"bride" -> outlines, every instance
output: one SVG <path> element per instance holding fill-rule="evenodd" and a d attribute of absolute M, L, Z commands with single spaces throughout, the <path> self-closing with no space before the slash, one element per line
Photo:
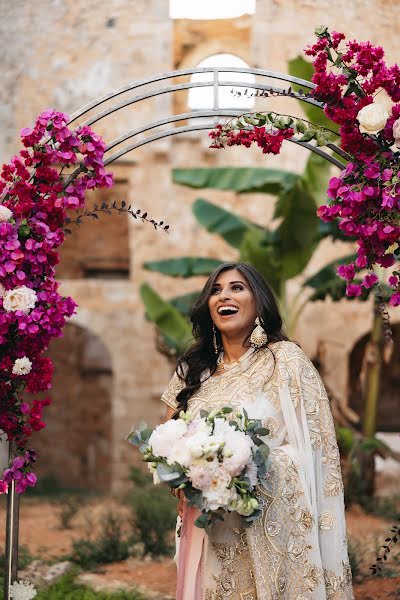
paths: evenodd
<path fill-rule="evenodd" d="M 168 406 L 167 419 L 187 409 L 196 414 L 203 408 L 210 409 L 227 405 L 245 407 L 250 418 L 261 419 L 270 432 L 266 440 L 270 448 L 271 467 L 257 493 L 263 515 L 247 529 L 242 528 L 240 517 L 235 513 L 228 513 L 224 521 L 213 525 L 208 535 L 194 525 L 194 509 L 188 506 L 181 491 L 178 511 L 182 518 L 181 534 L 177 559 L 178 569 L 177 600 L 349 600 L 353 598 L 350 567 L 348 558 L 342 482 L 339 455 L 328 397 L 317 371 L 298 345 L 288 340 L 282 330 L 282 320 L 273 294 L 261 275 L 252 266 L 241 263 L 228 263 L 220 266 L 209 278 L 192 311 L 193 332 L 196 341 L 183 356 L 162 399 Z"/>

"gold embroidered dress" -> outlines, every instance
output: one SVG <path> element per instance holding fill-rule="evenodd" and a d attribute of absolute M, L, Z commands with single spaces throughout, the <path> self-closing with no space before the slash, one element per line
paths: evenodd
<path fill-rule="evenodd" d="M 318 373 L 303 351 L 295 343 L 283 341 L 258 351 L 249 349 L 236 364 L 230 365 L 221 375 L 210 377 L 205 374 L 201 387 L 189 401 L 189 408 L 195 415 L 203 408 L 209 410 L 227 405 L 245 407 L 250 418 L 259 418 L 270 431 L 265 440 L 271 449 L 270 458 L 272 462 L 263 485 L 257 491 L 262 507 L 262 516 L 247 529 L 243 529 L 238 514 L 228 514 L 224 521 L 213 526 L 205 543 L 202 576 L 202 599 L 208 600 L 353 600 L 351 573 L 348 558 L 342 480 L 339 455 L 328 397 Z M 184 386 L 175 373 L 161 400 L 176 409 L 176 395 Z"/>

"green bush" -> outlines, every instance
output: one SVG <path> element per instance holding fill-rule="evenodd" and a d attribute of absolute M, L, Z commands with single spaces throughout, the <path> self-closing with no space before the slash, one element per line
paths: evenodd
<path fill-rule="evenodd" d="M 176 520 L 176 501 L 165 487 L 152 485 L 152 487 L 136 488 L 132 491 L 129 497 L 133 512 L 133 520 L 135 531 L 139 539 L 144 545 L 146 553 L 150 553 L 154 556 L 170 554 L 172 550 L 172 546 L 168 540 L 171 536 L 171 532 L 175 528 Z"/>
<path fill-rule="evenodd" d="M 111 593 L 103 592 L 97 592 L 88 587 L 79 584 L 74 581 L 76 574 L 72 570 L 49 587 L 39 590 L 35 600 L 147 600 L 144 596 L 135 590 L 127 591 L 123 590 Z"/>
<path fill-rule="evenodd" d="M 26 568 L 35 558 L 35 557 L 30 554 L 29 549 L 25 546 L 20 546 L 18 552 L 18 570 L 22 570 Z M 5 553 L 0 553 L 0 575 L 2 578 L 5 574 Z M 0 590 L 2 590 L 1 586 Z"/>
<path fill-rule="evenodd" d="M 360 575 L 360 562 L 359 553 L 360 549 L 358 544 L 355 544 L 350 538 L 348 541 L 348 551 L 349 561 L 351 569 L 353 580 Z"/>
<path fill-rule="evenodd" d="M 79 498 L 73 495 L 71 497 L 70 495 L 66 496 L 62 495 L 60 498 L 59 503 L 60 510 L 59 515 L 60 529 L 71 529 L 71 522 L 73 518 L 79 511 L 82 506 L 82 499 Z"/>
<path fill-rule="evenodd" d="M 395 496 L 393 497 L 363 497 L 360 503 L 363 507 L 365 511 L 378 517 L 394 522 L 400 520 L 400 496 Z"/>
<path fill-rule="evenodd" d="M 90 569 L 97 565 L 110 563 L 127 559 L 129 546 L 132 544 L 132 538 L 124 535 L 122 529 L 122 519 L 110 510 L 103 517 L 101 534 L 95 539 L 81 539 L 73 541 L 73 548 L 71 554 L 67 556 L 68 559 L 86 569 Z"/>

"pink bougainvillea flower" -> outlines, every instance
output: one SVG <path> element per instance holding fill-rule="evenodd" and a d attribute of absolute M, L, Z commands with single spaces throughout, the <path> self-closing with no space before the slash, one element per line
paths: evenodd
<path fill-rule="evenodd" d="M 376 274 L 369 274 L 364 277 L 362 284 L 364 288 L 368 289 L 370 288 L 378 282 L 378 278 Z"/>
<path fill-rule="evenodd" d="M 28 485 L 36 485 L 36 475 L 32 472 L 36 454 L 25 448 L 32 433 L 45 427 L 42 410 L 50 404 L 50 399 L 34 399 L 32 404 L 22 401 L 21 377 L 12 371 L 17 360 L 29 355 L 31 371 L 23 376 L 27 391 L 34 394 L 50 389 L 54 367 L 49 359 L 42 356 L 54 337 L 59 337 L 68 318 L 74 314 L 77 304 L 70 298 L 61 296 L 58 291 L 59 283 L 55 278 L 55 266 L 59 263 L 58 248 L 63 242 L 68 208 L 79 208 L 83 206 L 87 189 L 112 186 L 112 175 L 105 170 L 103 157 L 106 146 L 102 139 L 87 126 L 73 130 L 68 127 L 69 116 L 49 108 L 41 113 L 32 128 L 25 128 L 20 132 L 24 149 L 0 170 L 1 205 L 4 213 L 13 217 L 0 221 L 0 344 L 6 344 L 7 356 L 0 358 L 0 395 L 3 407 L 0 416 L 0 426 L 9 441 L 15 441 L 17 455 L 3 473 L 3 494 L 11 480 L 17 481 L 16 492 L 23 493 Z M 35 304 L 25 311 L 22 298 L 17 302 L 11 293 L 6 294 L 7 310 L 2 310 L 5 293 L 15 289 L 34 290 Z M 66 165 L 86 164 L 86 170 L 78 170 L 76 176 L 65 189 L 61 169 Z M 14 299 L 12 304 L 8 299 L 11 295 Z"/>
<path fill-rule="evenodd" d="M 389 300 L 389 304 L 394 307 L 400 306 L 400 292 L 396 292 L 391 296 Z"/>
<path fill-rule="evenodd" d="M 346 295 L 350 297 L 357 297 L 361 295 L 362 291 L 362 286 L 358 284 L 348 284 L 346 290 Z"/>
<path fill-rule="evenodd" d="M 338 268 L 338 275 L 347 281 L 350 281 L 354 279 L 355 275 L 355 269 L 354 264 L 351 264 L 347 265 L 340 265 Z"/>

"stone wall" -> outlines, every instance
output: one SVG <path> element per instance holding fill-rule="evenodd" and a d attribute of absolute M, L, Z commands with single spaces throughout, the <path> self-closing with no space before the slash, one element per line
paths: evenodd
<path fill-rule="evenodd" d="M 93 99 L 136 80 L 172 70 L 193 67 L 209 55 L 220 52 L 237 54 L 252 66 L 286 72 L 286 61 L 301 53 L 303 47 L 312 41 L 314 27 L 324 23 L 351 36 L 384 44 L 389 60 L 395 61 L 399 54 L 400 6 L 380 0 L 258 0 L 256 15 L 221 21 L 169 21 L 167 0 L 113 0 L 104 4 L 91 0 L 38 0 L 31 5 L 19 0 L 6 6 L 0 24 L 4 53 L 2 64 L 0 157 L 5 160 L 19 147 L 17 134 L 20 127 L 28 126 L 42 109 L 50 106 L 71 113 Z M 200 228 L 191 212 L 192 200 L 201 195 L 264 225 L 271 222 L 274 198 L 263 195 L 238 195 L 227 192 L 197 192 L 171 184 L 171 168 L 179 166 L 267 166 L 302 171 L 308 153 L 289 143 L 280 157 L 265 157 L 257 150 L 230 149 L 218 152 L 209 150 L 206 132 L 164 139 L 136 150 L 112 167 L 119 185 L 110 193 L 126 200 L 170 224 L 170 233 L 155 232 L 151 226 L 120 216 L 106 222 L 84 224 L 62 251 L 64 261 L 59 272 L 62 282 L 61 293 L 73 295 L 80 307 L 72 323 L 102 342 L 109 355 L 112 377 L 110 385 L 109 477 L 115 491 L 125 482 L 129 465 L 139 458 L 124 439 L 132 424 L 144 419 L 153 424 L 161 420 L 164 410 L 158 399 L 170 376 L 170 365 L 156 350 L 153 326 L 146 322 L 138 291 L 141 283 L 148 280 L 166 298 L 202 287 L 203 277 L 181 282 L 142 270 L 143 261 L 190 254 L 235 259 L 235 251 Z M 323 371 L 329 386 L 339 398 L 346 398 L 349 384 L 349 356 L 357 341 L 367 334 L 372 316 L 372 305 L 343 301 L 336 305 L 329 301 L 306 307 L 295 336 L 310 356 L 323 355 Z M 93 126 L 108 141 L 149 121 L 188 111 L 186 91 L 173 98 L 167 93 L 123 109 Z M 304 275 L 310 275 L 329 259 L 349 253 L 349 244 L 324 242 L 309 264 Z M 73 402 L 93 407 L 100 383 L 93 381 Z M 279 100 L 279 111 L 300 113 L 298 106 Z M 275 98 L 268 102 L 259 100 L 257 108 L 278 110 Z M 107 257 L 111 259 L 103 273 L 90 267 L 88 259 L 105 265 Z M 89 425 L 96 422 L 94 413 L 84 413 Z M 64 400 L 55 388 L 55 406 Z M 392 311 L 393 322 L 399 322 L 399 312 Z M 301 279 L 293 282 L 292 293 L 298 289 Z M 125 265 L 118 275 L 117 263 Z"/>

